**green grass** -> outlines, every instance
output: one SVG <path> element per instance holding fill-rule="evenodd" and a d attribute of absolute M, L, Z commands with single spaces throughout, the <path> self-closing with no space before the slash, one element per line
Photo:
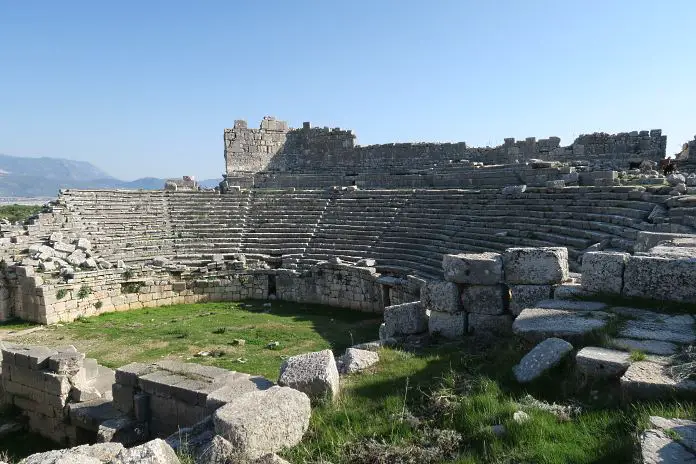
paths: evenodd
<path fill-rule="evenodd" d="M 316 305 L 274 302 L 268 313 L 262 301 L 249 301 L 251 309 L 242 308 L 241 303 L 214 303 L 148 308 L 79 319 L 61 326 L 52 326 L 43 331 L 21 338 L 23 343 L 61 345 L 72 344 L 109 367 L 118 367 L 132 361 L 149 361 L 166 358 L 213 365 L 232 370 L 263 375 L 272 380 L 277 379 L 280 364 L 285 357 L 310 351 L 332 348 L 339 352 L 352 344 L 375 340 L 382 317 L 378 315 Z M 198 352 L 216 353 L 216 356 L 195 357 Z M 272 350 L 266 347 L 272 341 L 279 341 L 279 346 Z M 246 340 L 242 347 L 234 341 L 238 339 Z"/>
<path fill-rule="evenodd" d="M 514 380 L 512 369 L 529 347 L 513 339 L 486 342 L 469 337 L 459 342 L 430 346 L 415 352 L 382 348 L 379 363 L 367 371 L 341 378 L 341 394 L 335 403 L 315 406 L 308 431 L 300 444 L 282 454 L 291 462 L 349 464 L 399 463 L 543 463 L 628 463 L 634 458 L 637 435 L 648 426 L 649 415 L 680 418 L 696 418 L 696 402 L 681 402 L 621 404 L 618 383 L 589 383 L 576 375 L 571 356 L 531 384 L 521 385 Z M 249 309 L 235 302 L 172 306 L 106 314 L 43 330 L 21 338 L 26 343 L 63 345 L 73 344 L 112 368 L 133 361 L 150 361 L 166 358 L 208 364 L 276 379 L 282 362 L 287 356 L 331 347 L 339 355 L 346 346 L 374 339 L 382 316 L 316 305 L 274 302 L 269 313 L 258 300 Z M 517 423 L 512 417 L 519 409 L 529 415 L 527 422 Z M 493 433 L 492 425 L 504 425 L 506 432 L 500 436 Z M 209 352 L 211 356 L 195 357 L 199 351 Z M 270 342 L 279 342 L 276 349 L 267 348 Z"/>
<path fill-rule="evenodd" d="M 13 204 L 11 205 L 0 205 L 0 218 L 7 218 L 10 222 L 24 221 L 33 215 L 41 211 L 42 206 L 32 205 L 23 205 Z"/>
<path fill-rule="evenodd" d="M 647 359 L 647 355 L 642 351 L 638 350 L 634 350 L 630 352 L 629 359 L 632 363 L 633 362 L 643 361 Z"/>

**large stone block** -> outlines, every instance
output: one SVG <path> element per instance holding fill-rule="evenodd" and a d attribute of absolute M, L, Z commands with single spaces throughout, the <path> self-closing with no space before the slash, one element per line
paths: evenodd
<path fill-rule="evenodd" d="M 696 302 L 696 259 L 671 259 L 648 256 L 629 256 L 624 273 L 624 282 L 622 295 L 632 297 L 638 297 L 692 303 Z"/>
<path fill-rule="evenodd" d="M 452 254 L 444 255 L 443 260 L 443 269 L 445 279 L 451 282 L 479 285 L 493 285 L 502 283 L 503 279 L 503 267 L 500 253 L 486 252 L 484 253 L 472 253 Z"/>
<path fill-rule="evenodd" d="M 532 350 L 523 357 L 519 364 L 514 367 L 513 371 L 518 382 L 523 383 L 531 382 L 540 376 L 549 369 L 559 364 L 563 357 L 573 350 L 573 346 L 566 341 L 558 338 L 548 338 L 535 346 Z"/>
<path fill-rule="evenodd" d="M 385 339 L 390 337 L 415 334 L 425 332 L 428 328 L 428 318 L 425 310 L 421 302 L 412 302 L 399 305 L 388 306 L 384 309 L 384 330 L 382 331 Z"/>
<path fill-rule="evenodd" d="M 582 277 L 581 281 L 582 289 L 588 292 L 597 293 L 620 294 L 623 286 L 623 277 L 625 265 L 630 255 L 628 253 L 599 251 L 597 252 L 588 252 L 583 255 L 582 268 Z"/>
<path fill-rule="evenodd" d="M 425 308 L 432 311 L 449 312 L 457 312 L 461 310 L 460 296 L 459 287 L 455 283 L 444 281 L 433 280 L 427 281 L 421 289 L 421 302 Z"/>
<path fill-rule="evenodd" d="M 629 352 L 615 350 L 598 347 L 585 347 L 576 354 L 576 364 L 578 372 L 592 378 L 620 378 L 630 365 Z"/>
<path fill-rule="evenodd" d="M 163 439 L 156 439 L 132 448 L 122 450 L 114 461 L 120 464 L 180 464 L 180 461 L 175 452 Z"/>
<path fill-rule="evenodd" d="M 519 315 L 522 310 L 529 307 L 533 307 L 535 303 L 543 300 L 550 299 L 553 287 L 549 285 L 511 285 L 509 288 L 509 297 L 510 295 L 509 308 L 510 312 L 515 316 Z"/>
<path fill-rule="evenodd" d="M 216 433 L 229 441 L 237 451 L 253 459 L 293 446 L 300 442 L 308 427 L 311 411 L 310 398 L 301 392 L 292 388 L 275 386 L 267 390 L 247 393 L 217 410 L 213 415 Z"/>
<path fill-rule="evenodd" d="M 467 312 L 448 313 L 433 311 L 431 311 L 428 322 L 428 330 L 430 334 L 436 334 L 445 338 L 452 339 L 460 338 L 466 333 L 467 327 Z"/>
<path fill-rule="evenodd" d="M 507 290 L 501 285 L 471 285 L 466 286 L 462 289 L 461 298 L 462 308 L 467 312 L 471 313 L 496 315 L 504 313 L 505 305 L 505 299 L 507 295 Z"/>
<path fill-rule="evenodd" d="M 333 353 L 329 349 L 316 352 L 306 353 L 288 358 L 281 366 L 278 384 L 282 386 L 288 386 L 304 393 L 314 400 L 321 400 L 327 398 L 332 400 L 339 394 L 339 374 Z"/>
<path fill-rule="evenodd" d="M 552 284 L 559 284 L 569 279 L 568 252 L 566 247 L 542 247 L 540 248 L 509 248 L 503 254 L 503 260 L 505 279 L 508 284 L 529 284 L 533 285 Z"/>

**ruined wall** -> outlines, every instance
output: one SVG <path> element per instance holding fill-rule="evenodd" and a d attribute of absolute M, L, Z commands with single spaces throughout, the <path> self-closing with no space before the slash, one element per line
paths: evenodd
<path fill-rule="evenodd" d="M 42 277 L 34 273 L 32 267 L 16 266 L 19 284 L 10 296 L 16 304 L 13 316 L 26 320 L 47 324 L 71 321 L 79 317 L 88 317 L 103 313 L 176 304 L 187 304 L 214 301 L 240 301 L 248 299 L 265 299 L 272 295 L 282 300 L 330 305 L 364 311 L 380 312 L 383 308 L 381 285 L 376 282 L 379 275 L 373 268 L 361 268 L 345 264 L 335 265 L 327 263 L 320 263 L 311 269 L 302 273 L 288 270 L 258 270 L 214 272 L 207 276 L 182 275 L 149 268 L 114 269 L 80 272 L 67 282 L 44 282 Z"/>
<path fill-rule="evenodd" d="M 379 275 L 374 268 L 363 268 L 345 264 L 333 264 L 324 262 L 318 264 L 306 272 L 300 272 L 289 270 L 278 271 L 276 278 L 276 294 L 279 299 L 289 301 L 322 304 L 371 312 L 381 312 L 384 308 L 382 288 L 381 284 L 377 282 Z"/>
<path fill-rule="evenodd" d="M 289 129 L 286 123 L 267 116 L 259 129 L 248 129 L 245 121 L 236 121 L 234 128 L 224 131 L 226 171 L 232 182 L 243 185 L 312 187 L 311 182 L 318 180 L 322 187 L 332 176 L 342 178 L 375 173 L 380 186 L 390 186 L 394 175 L 422 174 L 431 171 L 446 173 L 461 160 L 491 164 L 508 164 L 523 163 L 532 159 L 566 161 L 585 161 L 619 169 L 627 169 L 629 161 L 648 159 L 656 161 L 664 158 L 666 149 L 666 137 L 658 130 L 614 134 L 598 133 L 579 136 L 570 146 L 562 147 L 558 136 L 538 140 L 532 137 L 519 141 L 509 137 L 500 146 L 475 148 L 467 146 L 465 142 L 451 143 L 398 143 L 363 146 L 354 146 L 355 135 L 349 130 L 322 128 L 311 128 L 309 122 L 301 129 Z M 257 178 L 252 181 L 249 174 L 269 171 L 275 178 Z M 290 173 L 329 176 L 324 179 L 291 177 Z M 433 182 L 421 179 L 417 186 L 434 186 Z M 411 186 L 402 180 L 397 186 Z"/>
<path fill-rule="evenodd" d="M 227 175 L 234 175 L 240 172 L 255 172 L 267 169 L 272 157 L 281 151 L 285 144 L 288 130 L 287 122 L 277 121 L 271 117 L 264 117 L 259 129 L 249 129 L 245 120 L 236 120 L 232 129 L 225 129 L 223 138 L 225 148 L 224 152 Z"/>
<path fill-rule="evenodd" d="M 71 346 L 57 349 L 35 346 L 16 345 L 4 343 L 2 347 L 2 369 L 0 376 L 4 390 L 3 403 L 17 407 L 26 416 L 28 425 L 31 430 L 58 443 L 73 445 L 90 441 L 95 442 L 96 430 L 88 430 L 79 426 L 75 411 L 79 405 L 91 400 L 111 398 L 111 387 L 114 377 L 113 371 L 97 364 L 96 360 L 88 358 Z"/>

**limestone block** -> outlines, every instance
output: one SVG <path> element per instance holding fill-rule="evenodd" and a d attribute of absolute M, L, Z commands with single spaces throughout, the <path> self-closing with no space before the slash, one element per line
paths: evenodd
<path fill-rule="evenodd" d="M 260 376 L 252 376 L 245 374 L 234 372 L 229 375 L 223 386 L 207 394 L 205 405 L 209 412 L 213 412 L 216 409 L 232 401 L 238 397 L 248 392 L 265 390 L 273 386 L 272 382 Z"/>
<path fill-rule="evenodd" d="M 326 399 L 332 400 L 336 398 L 339 392 L 339 375 L 333 353 L 329 349 L 293 356 L 284 361 L 281 366 L 278 384 L 282 386 L 288 386 L 306 394 L 314 401 Z"/>
<path fill-rule="evenodd" d="M 469 313 L 467 320 L 467 328 L 469 333 L 487 333 L 505 336 L 511 334 L 513 320 L 512 316 L 507 314 L 496 315 Z"/>
<path fill-rule="evenodd" d="M 582 289 L 588 292 L 595 293 L 621 294 L 623 283 L 623 277 L 625 265 L 630 255 L 627 253 L 599 251 L 584 253 L 582 263 L 582 277 L 581 281 Z"/>
<path fill-rule="evenodd" d="M 426 281 L 421 290 L 421 302 L 424 308 L 432 311 L 451 312 L 456 312 L 461 311 L 460 294 L 457 284 L 450 282 L 436 280 Z"/>
<path fill-rule="evenodd" d="M 21 464 L 100 464 L 114 461 L 120 452 L 124 450 L 123 444 L 117 443 L 101 443 L 93 445 L 84 445 L 73 448 L 57 450 L 34 454 L 22 460 Z"/>
<path fill-rule="evenodd" d="M 533 307 L 535 303 L 543 300 L 550 299 L 553 287 L 549 285 L 511 285 L 509 288 L 509 293 L 510 297 L 509 308 L 510 312 L 516 317 L 522 310 L 529 307 Z"/>
<path fill-rule="evenodd" d="M 669 375 L 665 366 L 654 362 L 646 361 L 639 361 L 631 364 L 620 380 L 623 397 L 624 401 L 645 400 L 662 400 L 671 399 L 677 397 L 692 398 L 696 392 L 696 381 L 689 379 L 678 382 Z"/>
<path fill-rule="evenodd" d="M 156 439 L 132 448 L 122 450 L 116 457 L 114 461 L 119 464 L 180 464 L 180 461 L 173 449 L 163 439 Z"/>
<path fill-rule="evenodd" d="M 437 334 L 445 338 L 452 339 L 460 338 L 467 332 L 467 315 L 465 312 L 447 313 L 436 311 L 431 311 L 428 321 L 428 330 L 430 334 Z"/>
<path fill-rule="evenodd" d="M 311 410 L 310 400 L 307 395 L 292 388 L 276 386 L 264 391 L 247 393 L 217 410 L 213 416 L 216 433 L 231 442 L 238 451 L 253 459 L 295 445 L 300 442 L 308 427 Z"/>
<path fill-rule="evenodd" d="M 692 284 L 696 281 L 696 260 L 687 258 L 681 259 L 671 259 L 649 256 L 635 256 L 630 256 L 625 266 L 623 292 L 623 296 L 638 297 L 692 303 L 696 302 L 696 285 Z"/>
<path fill-rule="evenodd" d="M 396 336 L 415 334 L 425 332 L 428 327 L 428 317 L 424 308 L 421 302 L 412 302 L 399 305 L 388 306 L 384 309 L 384 329 L 380 331 L 380 339 L 390 338 Z"/>
<path fill-rule="evenodd" d="M 530 341 L 537 342 L 549 337 L 560 337 L 580 340 L 589 333 L 603 329 L 612 318 L 611 314 L 601 311 L 587 311 L 565 310 L 546 308 L 526 308 L 518 315 L 513 324 L 513 332 L 518 335 Z"/>
<path fill-rule="evenodd" d="M 79 238 L 76 243 L 76 248 L 81 249 L 86 251 L 91 249 L 91 243 L 88 239 L 84 238 Z"/>
<path fill-rule="evenodd" d="M 379 354 L 375 352 L 371 351 L 354 348 L 348 348 L 342 358 L 342 364 L 343 368 L 342 371 L 349 374 L 358 372 L 368 368 L 379 362 Z"/>
<path fill-rule="evenodd" d="M 76 249 L 77 248 L 73 245 L 62 242 L 55 242 L 53 246 L 54 250 L 61 252 L 71 254 L 69 253 L 73 253 Z"/>
<path fill-rule="evenodd" d="M 623 375 L 630 364 L 629 353 L 622 351 L 614 350 L 598 347 L 585 347 L 576 354 L 576 365 L 579 372 L 591 378 L 618 378 Z"/>
<path fill-rule="evenodd" d="M 508 248 L 503 254 L 503 260 L 505 279 L 508 284 L 530 284 L 534 285 L 551 284 L 559 284 L 569 279 L 568 257 L 568 250 L 564 247 L 542 247 L 540 248 Z"/>
<path fill-rule="evenodd" d="M 151 364 L 135 363 L 131 363 L 115 369 L 115 382 L 127 386 L 135 387 L 138 386 L 138 377 L 152 372 L 157 368 Z"/>
<path fill-rule="evenodd" d="M 452 254 L 444 255 L 442 264 L 445 278 L 448 281 L 458 283 L 480 285 L 493 285 L 502 283 L 503 279 L 503 272 L 502 259 L 499 253 L 486 252 L 484 253 L 472 253 Z"/>
<path fill-rule="evenodd" d="M 83 366 L 85 356 L 83 353 L 75 352 L 60 352 L 53 355 L 48 359 L 48 366 L 49 370 L 55 373 L 60 374 L 74 375 L 78 373 Z"/>
<path fill-rule="evenodd" d="M 523 357 L 519 364 L 514 367 L 513 371 L 518 382 L 523 383 L 531 382 L 540 376 L 549 369 L 559 364 L 562 359 L 573 349 L 572 345 L 566 341 L 558 338 L 548 338 L 535 346 L 532 350 Z"/>
<path fill-rule="evenodd" d="M 504 299 L 507 295 L 506 289 L 501 285 L 468 285 L 463 287 L 461 295 L 462 308 L 469 313 L 497 315 L 504 313 L 505 303 Z"/>

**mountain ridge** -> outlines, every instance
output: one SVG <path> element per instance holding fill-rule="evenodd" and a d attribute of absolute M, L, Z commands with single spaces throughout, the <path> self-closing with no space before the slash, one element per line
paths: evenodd
<path fill-rule="evenodd" d="M 0 154 L 0 197 L 52 197 L 57 196 L 60 189 L 70 188 L 137 189 L 154 190 L 163 188 L 166 178 L 145 177 L 130 181 L 126 181 L 115 178 L 87 161 L 79 161 L 62 158 L 43 157 L 22 157 Z M 223 179 L 207 179 L 199 182 L 202 187 L 212 188 Z"/>

